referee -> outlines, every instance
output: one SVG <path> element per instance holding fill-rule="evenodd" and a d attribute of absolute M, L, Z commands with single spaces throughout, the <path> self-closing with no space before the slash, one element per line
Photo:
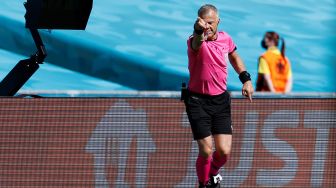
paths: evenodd
<path fill-rule="evenodd" d="M 196 163 L 196 169 L 199 182 L 201 188 L 219 188 L 222 178 L 219 174 L 219 169 L 227 162 L 231 149 L 232 136 L 230 95 L 227 90 L 228 59 L 235 70 L 239 75 L 240 80 L 243 84 L 242 90 L 242 94 L 252 101 L 253 89 L 250 76 L 236 50 L 236 46 L 232 39 L 227 33 L 217 30 L 220 20 L 218 11 L 216 7 L 207 3 L 198 9 L 198 17 L 194 25 L 194 34 L 187 40 L 188 50 L 188 65 L 190 77 L 188 88 L 188 94 L 185 100 L 186 110 L 191 127 L 194 139 L 198 142 L 199 154 Z M 212 136 L 214 140 L 216 150 L 212 152 Z"/>

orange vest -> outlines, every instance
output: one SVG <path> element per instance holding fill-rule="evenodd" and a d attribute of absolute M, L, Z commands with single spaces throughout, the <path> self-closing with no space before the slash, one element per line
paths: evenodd
<path fill-rule="evenodd" d="M 276 92 L 285 92 L 285 90 L 288 80 L 288 76 L 290 69 L 290 64 L 287 59 L 288 58 L 283 58 L 281 54 L 276 54 L 270 51 L 266 51 L 260 58 L 264 58 L 267 63 L 270 70 L 270 75 L 274 88 Z M 259 91 L 270 91 L 270 90 L 267 86 L 266 82 L 262 76 L 258 75 L 257 83 L 257 87 L 256 90 Z"/>

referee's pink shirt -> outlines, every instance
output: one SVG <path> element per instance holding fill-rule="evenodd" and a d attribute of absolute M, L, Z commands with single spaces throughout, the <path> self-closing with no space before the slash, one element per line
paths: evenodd
<path fill-rule="evenodd" d="M 188 65 L 190 77 L 189 83 L 188 87 L 191 92 L 208 95 L 217 95 L 221 94 L 226 91 L 227 87 L 228 63 L 228 54 L 236 50 L 236 46 L 232 39 L 227 33 L 223 32 L 218 32 L 218 38 L 214 41 L 204 41 L 199 49 L 196 51 L 191 48 L 191 42 L 192 36 L 188 39 L 187 43 L 188 47 Z"/>

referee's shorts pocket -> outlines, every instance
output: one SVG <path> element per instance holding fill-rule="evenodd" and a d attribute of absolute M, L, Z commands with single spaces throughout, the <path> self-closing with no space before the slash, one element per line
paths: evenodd
<path fill-rule="evenodd" d="M 192 96 L 190 96 L 185 102 L 186 106 L 186 110 L 191 127 L 193 135 L 193 136 L 195 140 L 202 139 L 210 135 L 211 135 L 211 117 L 205 112 L 203 108 L 202 99 L 197 98 Z"/>
<path fill-rule="evenodd" d="M 203 106 L 202 99 L 192 95 L 190 95 L 185 102 L 187 115 L 188 115 L 189 120 L 196 120 L 201 118 L 207 116 L 206 112 L 204 111 Z"/>

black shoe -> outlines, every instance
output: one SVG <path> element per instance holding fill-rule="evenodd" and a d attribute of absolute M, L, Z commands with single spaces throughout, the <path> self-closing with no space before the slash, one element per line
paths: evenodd
<path fill-rule="evenodd" d="M 210 181 L 210 188 L 220 188 L 220 183 L 222 180 L 222 178 L 220 174 L 218 174 L 214 176 L 211 176 Z"/>
<path fill-rule="evenodd" d="M 206 185 L 204 185 L 201 183 L 199 183 L 199 188 L 212 188 L 211 182 L 210 179 Z"/>

